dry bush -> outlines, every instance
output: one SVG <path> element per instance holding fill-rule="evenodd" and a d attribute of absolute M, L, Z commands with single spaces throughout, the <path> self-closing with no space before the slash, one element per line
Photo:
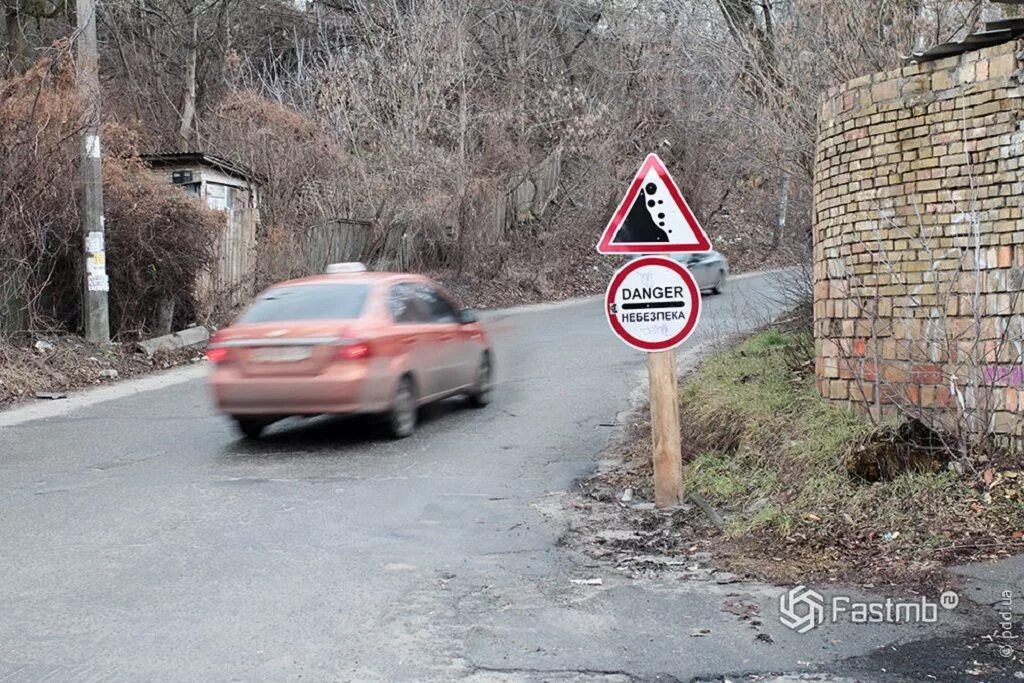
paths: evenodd
<path fill-rule="evenodd" d="M 204 133 L 212 148 L 222 155 L 246 165 L 256 173 L 260 183 L 260 248 L 257 284 L 261 286 L 282 279 L 307 273 L 305 236 L 308 229 L 338 217 L 348 217 L 354 210 L 350 179 L 354 163 L 322 129 L 293 109 L 249 91 L 240 91 L 225 99 L 210 117 Z"/>
<path fill-rule="evenodd" d="M 1014 442 L 1009 435 L 1021 435 L 1024 419 L 1014 405 L 1007 406 L 1001 382 L 1008 379 L 992 369 L 1020 367 L 1024 354 L 1024 293 L 1019 286 L 1006 293 L 1000 310 L 987 309 L 982 298 L 994 296 L 977 287 L 996 260 L 988 255 L 995 250 L 980 246 L 980 216 L 967 210 L 966 228 L 954 225 L 946 232 L 929 231 L 922 225 L 898 229 L 925 264 L 926 282 L 933 285 L 933 292 L 921 295 L 922 285 L 909 282 L 899 251 L 885 249 L 881 236 L 867 249 L 876 265 L 873 284 L 847 270 L 843 260 L 834 266 L 846 279 L 851 304 L 866 335 L 862 338 L 863 353 L 842 335 L 828 333 L 823 338 L 839 350 L 839 359 L 855 376 L 851 401 L 877 423 L 893 417 L 919 422 L 943 438 L 958 471 L 976 474 L 993 463 L 1004 465 L 1013 462 Z M 972 247 L 942 248 L 936 245 L 940 235 L 958 235 Z M 897 293 L 883 295 L 877 281 L 884 278 Z M 896 227 L 892 220 L 879 211 L 878 226 Z M 1019 268 L 1005 276 L 1022 281 Z M 932 393 L 928 401 L 921 401 L 924 391 Z"/>
<path fill-rule="evenodd" d="M 362 258 L 381 268 L 449 270 L 461 276 L 520 279 L 522 272 L 539 264 L 545 279 L 537 288 L 558 295 L 559 282 L 578 283 L 592 261 L 574 262 L 577 253 L 523 250 L 541 237 L 554 243 L 596 238 L 615 199 L 647 150 L 657 150 L 666 160 L 714 242 L 740 269 L 807 259 L 816 102 L 820 92 L 835 82 L 897 64 L 923 37 L 931 44 L 976 25 L 973 0 L 796 0 L 768 3 L 752 0 L 657 0 L 626 4 L 612 0 L 428 0 L 414 3 L 353 0 L 343 3 L 245 3 L 235 0 L 202 2 L 104 3 L 99 24 L 106 116 L 136 130 L 149 152 L 184 147 L 222 154 L 252 167 L 263 176 L 258 284 L 309 271 L 308 230 L 344 218 L 373 222 Z M 52 132 L 74 132 L 41 120 L 42 138 L 27 129 L 3 140 L 5 183 L 26 199 L 45 186 L 32 177 L 73 177 L 74 145 L 50 149 Z M 502 217 L 503 206 L 520 179 L 557 149 L 564 155 L 558 197 L 544 214 L 517 221 Z M 73 201 L 34 209 L 35 232 L 9 247 L 20 270 L 14 281 L 48 281 L 51 272 L 33 272 L 55 262 L 24 257 L 54 239 L 47 225 L 73 225 Z M 60 313 L 23 302 L 42 288 L 7 285 L 0 298 L 18 299 L 26 316 L 64 319 L 75 306 L 70 299 Z M 64 18 L 41 19 L 25 39 L 29 52 L 72 30 Z M 50 111 L 73 105 L 50 99 Z"/>
<path fill-rule="evenodd" d="M 931 578 L 944 563 L 1009 555 L 1020 545 L 1013 541 L 1024 522 L 1018 467 L 1002 472 L 990 467 L 979 476 L 946 468 L 952 454 L 945 435 L 916 420 L 877 427 L 846 409 L 823 401 L 814 385 L 814 374 L 801 358 L 811 337 L 809 330 L 781 332 L 774 328 L 759 332 L 737 345 L 709 357 L 682 387 L 684 443 L 690 444 L 685 483 L 727 513 L 728 529 L 725 552 L 731 564 L 759 576 L 776 576 L 796 562 L 812 575 L 866 581 Z M 780 561 L 764 564 L 765 552 Z"/>
<path fill-rule="evenodd" d="M 74 329 L 78 326 L 83 285 L 82 248 L 77 177 L 81 105 L 75 91 L 69 55 L 61 45 L 53 58 L 40 61 L 26 74 L 0 82 L 0 244 L 4 244 L 0 256 L 0 329 L 41 328 Z M 108 264 L 111 286 L 111 324 L 114 335 L 139 334 L 150 326 L 155 301 L 165 294 L 182 303 L 182 317 L 190 315 L 195 275 L 209 264 L 211 242 L 224 222 L 221 217 L 154 177 L 132 156 L 135 151 L 123 128 L 108 126 L 104 162 L 104 179 Z"/>
<path fill-rule="evenodd" d="M 65 303 L 51 295 L 50 283 L 55 280 L 73 281 L 75 269 L 67 262 L 67 254 L 78 244 L 75 228 L 78 216 L 73 184 L 62 181 L 74 177 L 78 153 L 76 144 L 80 111 L 67 52 L 61 52 L 56 59 L 40 61 L 22 76 L 0 81 L 0 252 L 0 332 L 54 324 L 54 308 Z M 75 291 L 67 305 L 72 307 L 80 295 Z"/>
<path fill-rule="evenodd" d="M 211 267 L 213 245 L 219 233 L 224 230 L 225 219 L 223 215 L 206 207 L 202 203 L 151 173 L 138 158 L 131 132 L 108 125 L 104 131 L 107 145 L 103 173 L 106 213 L 107 252 L 111 291 L 111 316 L 113 328 L 120 334 L 141 335 L 156 324 L 155 315 L 159 302 L 167 295 L 175 304 L 175 330 L 197 320 L 201 307 L 196 298 L 196 276 Z"/>

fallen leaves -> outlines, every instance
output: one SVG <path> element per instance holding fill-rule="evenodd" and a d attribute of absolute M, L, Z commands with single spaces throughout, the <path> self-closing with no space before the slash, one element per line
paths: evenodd
<path fill-rule="evenodd" d="M 982 491 L 986 504 L 990 504 L 993 498 L 999 498 L 1016 501 L 1024 501 L 1024 478 L 1019 470 L 1006 470 L 1000 471 L 993 467 L 988 467 L 979 474 L 976 483 L 976 488 Z"/>
<path fill-rule="evenodd" d="M 120 344 L 98 347 L 72 335 L 51 335 L 44 339 L 29 338 L 17 343 L 7 339 L 0 339 L 0 406 L 31 397 L 46 400 L 64 399 L 71 390 L 140 375 L 177 365 L 196 362 L 202 350 L 189 349 L 163 354 L 161 358 L 149 359 L 132 351 L 129 344 Z"/>

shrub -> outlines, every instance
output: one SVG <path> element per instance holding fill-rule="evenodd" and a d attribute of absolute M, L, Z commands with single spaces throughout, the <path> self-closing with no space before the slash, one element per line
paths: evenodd
<path fill-rule="evenodd" d="M 347 159 L 332 138 L 307 118 L 287 106 L 267 99 L 251 91 L 242 90 L 227 97 L 212 114 L 206 132 L 211 146 L 217 153 L 245 164 L 260 177 L 260 249 L 257 285 L 261 287 L 281 279 L 307 274 L 306 236 L 309 229 L 339 218 L 348 218 L 353 213 L 351 179 L 355 172 L 354 160 Z"/>
<path fill-rule="evenodd" d="M 83 272 L 78 173 L 79 138 L 82 103 L 76 94 L 70 57 L 65 46 L 59 45 L 54 57 L 42 60 L 22 76 L 0 81 L 0 327 L 0 331 L 46 328 L 76 329 L 80 324 Z M 165 295 L 175 300 L 184 319 L 195 309 L 194 290 L 196 276 L 210 264 L 212 243 L 224 219 L 183 193 L 153 177 L 136 158 L 132 133 L 119 126 L 106 126 L 104 137 L 104 172 L 107 266 L 111 284 L 111 331 L 116 337 L 141 334 L 154 323 L 156 302 Z"/>

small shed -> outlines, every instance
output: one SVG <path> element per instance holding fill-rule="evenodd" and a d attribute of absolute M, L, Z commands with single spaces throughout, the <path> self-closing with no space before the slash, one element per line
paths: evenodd
<path fill-rule="evenodd" d="M 215 268 L 198 282 L 200 298 L 211 308 L 234 308 L 247 302 L 254 293 L 257 261 L 257 230 L 259 222 L 258 177 L 253 171 L 233 161 L 201 152 L 145 154 L 141 159 L 161 178 L 205 202 L 209 208 L 226 213 L 225 229 L 215 243 Z"/>

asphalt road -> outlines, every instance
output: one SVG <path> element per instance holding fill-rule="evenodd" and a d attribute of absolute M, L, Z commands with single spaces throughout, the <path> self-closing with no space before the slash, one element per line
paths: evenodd
<path fill-rule="evenodd" d="M 385 441 L 357 422 L 329 419 L 281 424 L 259 443 L 238 441 L 229 422 L 214 414 L 199 368 L 79 397 L 65 404 L 32 405 L 0 416 L 0 680 L 532 680 L 685 680 L 731 672 L 801 672 L 912 634 L 881 628 L 835 642 L 835 634 L 798 636 L 776 626 L 774 644 L 755 643 L 748 628 L 720 609 L 723 597 L 736 586 L 641 584 L 593 567 L 558 544 L 564 529 L 550 512 L 562 493 L 591 471 L 614 422 L 641 381 L 644 358 L 612 337 L 596 300 L 492 314 L 500 379 L 492 406 L 477 411 L 453 400 L 430 411 L 412 439 Z M 696 344 L 760 324 L 780 308 L 771 298 L 779 285 L 768 275 L 733 281 L 725 296 L 708 298 Z M 743 590 L 770 605 L 778 589 L 744 585 Z M 580 586 L 571 580 L 603 575 L 603 586 Z M 695 628 L 711 628 L 709 637 L 689 637 Z"/>

